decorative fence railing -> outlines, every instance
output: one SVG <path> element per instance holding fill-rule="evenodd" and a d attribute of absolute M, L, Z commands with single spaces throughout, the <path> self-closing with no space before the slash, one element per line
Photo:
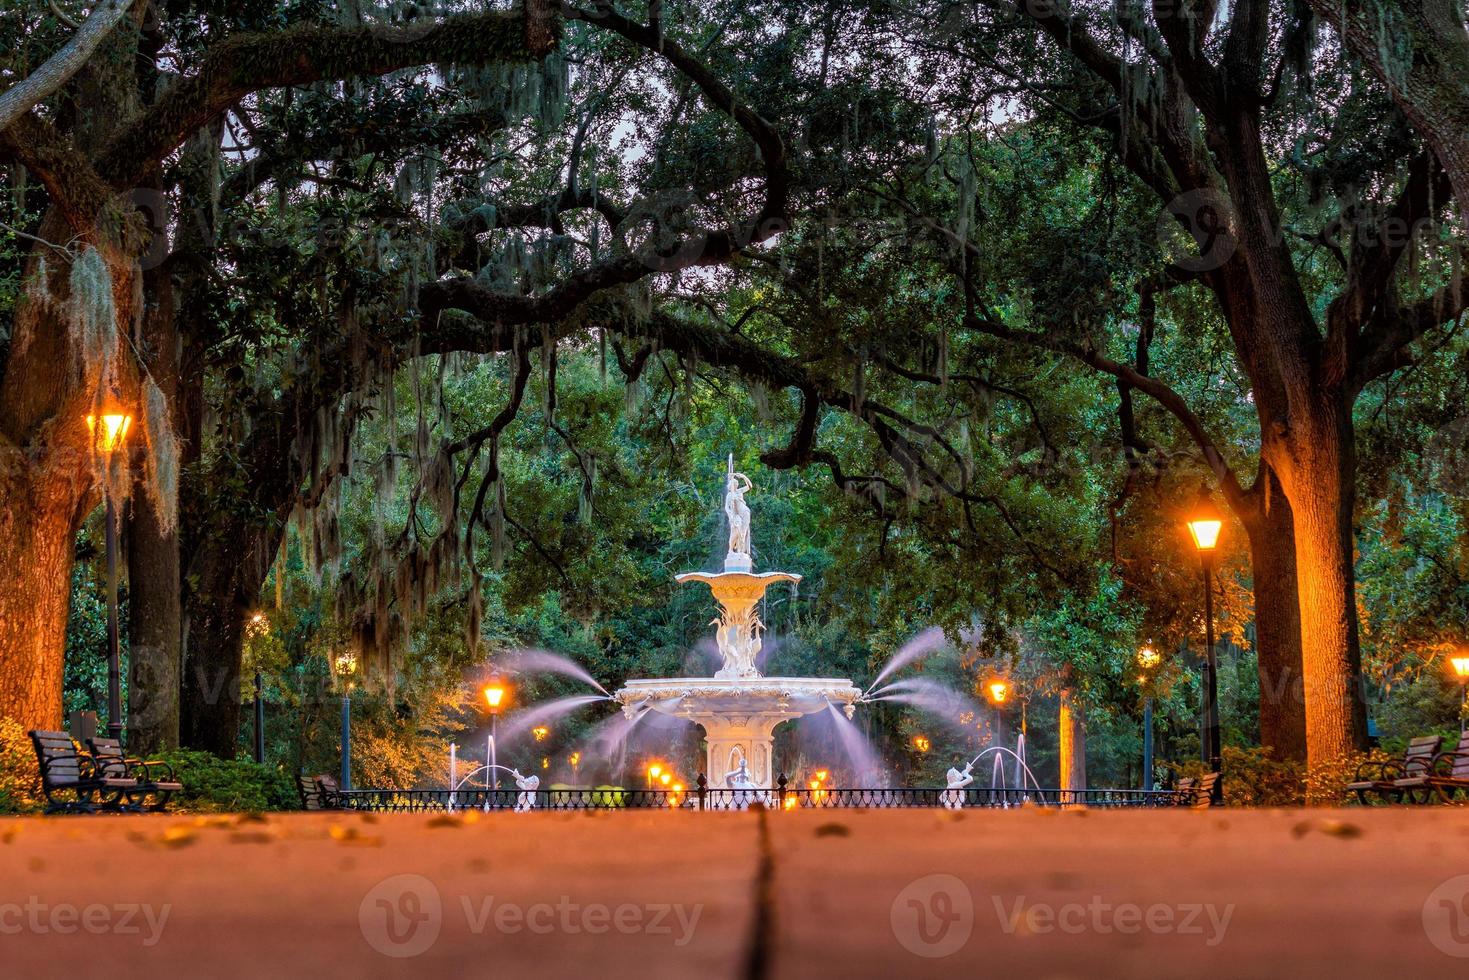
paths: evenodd
<path fill-rule="evenodd" d="M 605 788 L 532 790 L 471 788 L 449 789 L 368 789 L 340 791 L 335 802 L 344 809 L 401 812 L 479 810 L 697 809 L 717 811 L 747 810 L 756 805 L 775 810 L 863 808 L 999 808 L 1024 806 L 1109 808 L 1181 806 L 1193 802 L 1193 794 L 1164 790 L 1102 789 L 1070 790 L 1048 789 L 965 788 L 795 789 L 779 786 L 771 791 L 697 788 L 685 791 Z"/>

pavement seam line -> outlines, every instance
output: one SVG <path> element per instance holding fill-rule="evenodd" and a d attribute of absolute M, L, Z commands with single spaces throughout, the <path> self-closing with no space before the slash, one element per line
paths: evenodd
<path fill-rule="evenodd" d="M 774 860 L 767 809 L 761 807 L 756 810 L 758 863 L 754 885 L 754 912 L 751 934 L 747 950 L 744 973 L 745 980 L 764 980 L 768 977 L 774 937 Z"/>

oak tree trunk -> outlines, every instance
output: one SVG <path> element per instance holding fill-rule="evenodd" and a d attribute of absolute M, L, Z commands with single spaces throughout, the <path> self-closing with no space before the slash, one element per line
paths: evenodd
<path fill-rule="evenodd" d="M 24 266 L 29 287 L 18 300 L 10 346 L 0 385 L 0 566 L 5 573 L 0 585 L 0 714 L 28 727 L 59 728 L 62 718 L 62 682 L 75 534 L 87 512 L 101 499 L 85 419 L 94 410 L 98 383 L 74 346 L 69 314 L 70 254 L 39 245 Z M 113 301 L 119 324 L 132 321 L 134 264 L 125 256 L 102 244 L 98 249 L 111 274 Z M 51 241 L 68 239 L 66 222 L 54 210 L 42 219 L 38 235 Z M 46 286 L 40 289 L 40 253 L 46 252 Z M 125 386 L 131 381 L 122 365 L 118 381 Z"/>
<path fill-rule="evenodd" d="M 0 581 L 0 714 L 26 727 L 59 730 L 62 726 L 63 667 L 78 507 L 90 481 L 79 477 L 75 466 L 47 457 L 31 458 L 25 450 L 6 445 L 0 464 L 0 566 L 6 570 Z"/>
<path fill-rule="evenodd" d="M 1259 742 L 1275 759 L 1305 762 L 1307 749 L 1302 661 L 1302 642 L 1295 553 L 1294 526 L 1288 501 L 1275 476 L 1266 466 L 1249 497 L 1250 505 L 1241 516 L 1250 547 L 1254 601 L 1255 641 L 1259 687 Z"/>
<path fill-rule="evenodd" d="M 178 525 L 166 529 L 151 495 L 141 481 L 135 487 L 128 525 L 129 547 L 129 669 L 128 700 L 129 749 L 141 756 L 178 746 L 182 622 L 179 540 Z M 171 408 L 176 405 L 178 348 L 170 276 L 165 266 L 145 273 L 145 294 L 150 300 L 144 320 L 144 349 L 152 354 L 147 367 Z"/>
<path fill-rule="evenodd" d="M 1298 412 L 1291 432 L 1267 445 L 1267 453 L 1281 458 L 1277 468 L 1290 499 L 1295 531 L 1296 559 L 1301 626 L 1308 760 L 1312 767 L 1332 763 L 1366 747 L 1366 721 L 1355 590 L 1353 525 L 1355 452 L 1349 406 L 1328 394 L 1319 398 L 1313 412 Z"/>
<path fill-rule="evenodd" d="M 1081 706 L 1070 689 L 1063 689 L 1060 696 L 1059 727 L 1059 789 L 1077 791 L 1086 789 L 1087 784 L 1085 748 L 1085 732 Z"/>

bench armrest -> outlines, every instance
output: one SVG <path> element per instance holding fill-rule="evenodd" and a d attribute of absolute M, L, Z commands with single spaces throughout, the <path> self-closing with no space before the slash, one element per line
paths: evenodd
<path fill-rule="evenodd" d="M 170 763 L 160 760 L 148 760 L 130 759 L 126 761 L 140 777 L 149 782 L 174 782 L 178 781 Z"/>
<path fill-rule="evenodd" d="M 1426 774 L 1431 774 L 1437 776 L 1451 776 L 1456 763 L 1469 759 L 1469 751 L 1451 750 L 1436 754 Z"/>
<path fill-rule="evenodd" d="M 1360 764 L 1353 781 L 1357 782 L 1376 781 L 1385 781 L 1400 777 L 1404 774 L 1405 769 L 1402 763 L 1394 760 L 1369 760 Z"/>

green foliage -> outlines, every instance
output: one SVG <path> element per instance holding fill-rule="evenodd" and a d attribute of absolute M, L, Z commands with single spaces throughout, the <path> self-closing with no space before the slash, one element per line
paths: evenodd
<path fill-rule="evenodd" d="M 1226 746 L 1222 749 L 1221 766 L 1224 783 L 1224 801 L 1227 806 L 1272 807 L 1301 806 L 1307 801 L 1307 775 L 1305 767 L 1300 763 L 1273 759 L 1265 748 Z M 1198 779 L 1209 771 L 1206 763 L 1195 760 L 1175 766 L 1178 776 Z M 1323 773 L 1322 780 L 1329 778 Z"/>
<path fill-rule="evenodd" d="M 8 718 L 0 717 L 0 814 L 36 812 L 44 806 L 44 800 L 41 794 L 36 755 L 28 735 L 20 724 Z"/>
<path fill-rule="evenodd" d="M 174 798 L 180 809 L 207 812 L 287 810 L 299 808 L 299 794 L 292 776 L 279 768 L 264 766 L 242 759 L 224 760 L 205 752 L 179 749 L 158 756 L 171 765 L 184 790 Z"/>

